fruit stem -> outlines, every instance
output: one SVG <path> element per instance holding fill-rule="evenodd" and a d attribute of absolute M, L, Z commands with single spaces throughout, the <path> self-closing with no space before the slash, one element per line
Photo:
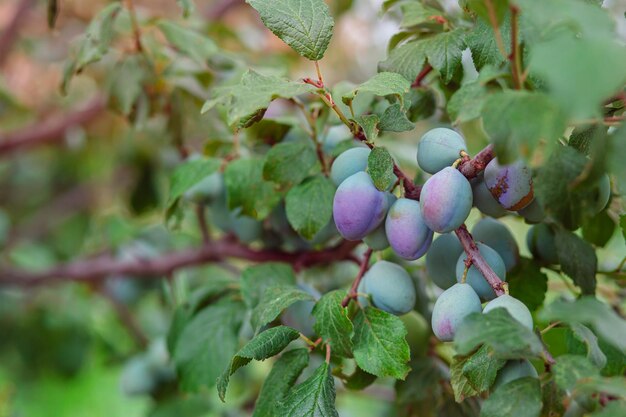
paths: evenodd
<path fill-rule="evenodd" d="M 351 300 L 357 297 L 357 290 L 360 283 L 364 275 L 368 268 L 369 264 L 373 251 L 373 249 L 369 248 L 365 253 L 361 262 L 359 271 L 348 293 L 344 298 L 341 303 L 342 307 L 346 308 Z"/>

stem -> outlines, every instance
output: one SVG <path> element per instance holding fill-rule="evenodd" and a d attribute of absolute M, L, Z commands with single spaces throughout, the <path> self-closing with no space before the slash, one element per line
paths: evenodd
<path fill-rule="evenodd" d="M 496 13 L 494 5 L 492 0 L 485 0 L 485 5 L 487 9 L 490 23 L 494 31 L 494 34 L 497 46 L 500 53 L 506 61 L 508 58 L 501 33 L 498 25 Z"/>
<path fill-rule="evenodd" d="M 361 262 L 359 271 L 348 293 L 341 303 L 342 307 L 346 308 L 350 301 L 351 300 L 357 297 L 357 290 L 360 283 L 364 275 L 367 270 L 373 251 L 370 247 L 365 253 L 363 258 Z"/>
<path fill-rule="evenodd" d="M 480 174 L 485 168 L 490 161 L 495 158 L 495 154 L 493 145 L 489 145 L 482 150 L 472 159 L 465 160 L 459 164 L 458 169 L 466 178 L 470 179 L 474 178 Z"/>
<path fill-rule="evenodd" d="M 323 93 L 319 96 L 325 104 L 334 111 L 341 121 L 350 129 L 353 134 L 355 134 L 355 125 L 347 119 L 347 118 L 340 108 L 336 104 L 329 93 Z"/>
<path fill-rule="evenodd" d="M 326 345 L 326 355 L 325 360 L 326 364 L 330 364 L 331 354 L 331 348 L 329 344 L 327 342 Z"/>
<path fill-rule="evenodd" d="M 126 6 L 129 12 L 132 27 L 134 36 L 136 50 L 139 52 L 143 52 L 144 50 L 141 39 L 141 30 L 137 18 L 134 6 L 133 0 L 125 0 Z"/>
<path fill-rule="evenodd" d="M 416 88 L 421 87 L 422 83 L 425 78 L 433 69 L 433 68 L 430 64 L 426 64 L 417 76 L 414 82 L 412 83 L 411 87 Z"/>
<path fill-rule="evenodd" d="M 316 121 L 317 116 L 314 117 L 306 108 L 304 104 L 299 100 L 299 99 L 295 98 L 291 100 L 301 111 L 306 119 L 308 124 L 311 129 L 309 133 L 315 145 L 318 159 L 321 165 L 322 171 L 326 177 L 329 175 L 329 169 L 324 157 L 322 146 L 319 140 Z"/>
<path fill-rule="evenodd" d="M 210 236 L 209 229 L 206 218 L 206 214 L 205 209 L 203 204 L 196 204 L 196 214 L 198 221 L 199 226 L 201 231 L 203 242 L 205 245 L 209 244 L 211 240 Z"/>
<path fill-rule="evenodd" d="M 561 321 L 555 321 L 540 331 L 540 334 L 543 335 L 555 327 L 559 326 L 561 323 Z"/>
<path fill-rule="evenodd" d="M 319 84 L 324 88 L 324 83 L 322 74 L 320 69 L 319 62 L 320 61 L 316 61 L 314 62 L 318 79 Z"/>
<path fill-rule="evenodd" d="M 510 57 L 513 81 L 515 85 L 516 89 L 522 89 L 523 86 L 521 65 L 520 48 L 518 40 L 518 19 L 519 11 L 518 7 L 512 5 L 510 6 L 511 16 L 511 53 Z"/>

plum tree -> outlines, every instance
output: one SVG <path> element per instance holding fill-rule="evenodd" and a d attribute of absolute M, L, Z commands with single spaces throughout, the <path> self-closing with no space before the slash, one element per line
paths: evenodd
<path fill-rule="evenodd" d="M 440 236 L 435 239 L 430 246 L 430 248 L 426 254 L 426 270 L 428 275 L 437 286 L 443 289 L 447 289 L 457 283 L 456 274 L 456 263 L 459 257 L 463 252 L 463 248 L 457 237 L 452 233 L 448 233 Z"/>
<path fill-rule="evenodd" d="M 338 232 L 347 240 L 360 240 L 379 226 L 384 219 L 388 206 L 389 199 L 385 192 L 381 192 L 375 187 L 371 178 L 366 172 L 359 172 L 344 180 L 336 191 L 333 202 L 333 215 Z"/>
<path fill-rule="evenodd" d="M 487 187 L 481 175 L 481 178 L 477 179 L 472 183 L 473 203 L 476 208 L 484 214 L 495 218 L 499 218 L 507 214 L 507 212 L 493 196 Z"/>
<path fill-rule="evenodd" d="M 356 147 L 347 150 L 340 154 L 334 161 L 331 167 L 330 177 L 333 182 L 338 186 L 349 177 L 359 172 L 367 170 L 368 160 L 371 150 L 366 147 Z"/>
<path fill-rule="evenodd" d="M 462 151 L 467 151 L 467 147 L 465 141 L 461 135 L 452 129 L 446 128 L 435 128 L 425 133 L 418 142 L 417 157 L 417 161 L 420 168 L 426 172 L 434 174 L 451 165 L 460 157 Z"/>
<path fill-rule="evenodd" d="M 540 202 L 535 197 L 530 204 L 524 208 L 520 210 L 518 210 L 518 214 L 524 218 L 526 222 L 531 224 L 535 224 L 539 223 L 545 219 L 546 215 Z"/>
<path fill-rule="evenodd" d="M 489 162 L 484 172 L 484 179 L 485 183 L 492 194 L 496 199 L 505 209 L 515 211 L 523 209 L 531 203 L 534 197 L 532 178 L 532 173 L 522 161 L 518 161 L 512 164 L 506 165 L 499 165 L 497 158 Z"/>
<path fill-rule="evenodd" d="M 526 305 L 519 300 L 507 294 L 497 297 L 486 304 L 483 310 L 483 314 L 498 308 L 505 308 L 511 316 L 525 326 L 532 330 L 533 328 L 533 319 L 531 314 Z"/>
<path fill-rule="evenodd" d="M 540 223 L 533 226 L 528 230 L 526 237 L 526 242 L 529 250 L 532 254 L 534 258 L 547 264 L 558 264 L 559 262 L 556 246 L 555 238 L 555 234 L 551 227 L 544 223 Z"/>
<path fill-rule="evenodd" d="M 390 245 L 396 254 L 405 259 L 414 260 L 419 258 L 424 255 L 429 248 L 433 238 L 433 232 L 426 225 L 423 220 L 420 210 L 420 204 L 416 201 L 404 198 L 400 198 L 391 207 L 388 212 L 385 224 L 386 235 Z"/>
<path fill-rule="evenodd" d="M 469 181 L 456 169 L 452 167 L 446 167 L 428 179 L 421 190 L 420 205 L 422 217 L 427 226 L 432 230 L 439 233 L 447 233 L 459 227 L 465 221 L 469 214 L 472 206 L 472 190 Z"/>
<path fill-rule="evenodd" d="M 371 301 L 374 306 L 389 313 L 396 315 L 402 315 L 407 313 L 412 310 L 415 305 L 416 297 L 415 285 L 406 270 L 400 266 L 394 263 L 386 261 L 378 261 L 365 273 L 358 287 L 358 294 L 368 294 Z M 358 301 L 364 305 L 368 304 L 367 299 L 361 296 Z"/>
<path fill-rule="evenodd" d="M 475 240 L 483 243 L 496 251 L 501 257 L 505 264 L 508 273 L 519 263 L 519 248 L 515 239 L 511 232 L 503 223 L 491 218 L 483 218 L 472 228 L 472 234 Z"/>
<path fill-rule="evenodd" d="M 440 341 L 452 341 L 460 324 L 469 314 L 481 312 L 481 303 L 479 298 L 475 291 L 469 284 L 457 283 L 443 292 L 437 299 L 433 308 L 431 323 L 434 334 Z"/>
<path fill-rule="evenodd" d="M 526 377 L 532 377 L 537 378 L 538 374 L 536 370 L 528 360 L 523 359 L 521 360 L 509 360 L 498 372 L 496 379 L 493 384 L 491 390 L 494 391 L 499 387 L 509 382 Z"/>
<path fill-rule="evenodd" d="M 366 236 L 363 240 L 371 249 L 378 251 L 383 250 L 389 247 L 389 242 L 387 238 L 385 227 L 386 223 L 382 222 L 376 229 Z M 392 207 L 395 202 L 396 202 L 397 198 L 394 194 L 390 193 L 386 193 L 388 201 L 388 206 Z"/>
<path fill-rule="evenodd" d="M 400 317 L 405 326 L 407 333 L 405 337 L 409 346 L 411 352 L 411 356 L 421 356 L 425 355 L 428 347 L 430 332 L 429 326 L 425 318 L 421 314 L 416 311 L 410 311 L 410 312 L 401 316 Z"/>
<path fill-rule="evenodd" d="M 466 281 L 475 291 L 482 300 L 489 300 L 495 298 L 496 294 L 479 270 L 472 264 L 467 272 Z M 506 267 L 500 255 L 493 249 L 482 243 L 476 243 L 480 253 L 491 268 L 502 281 L 506 281 Z M 461 282 L 466 268 L 465 263 L 467 256 L 464 252 L 458 259 L 456 265 L 456 271 L 457 281 Z"/>

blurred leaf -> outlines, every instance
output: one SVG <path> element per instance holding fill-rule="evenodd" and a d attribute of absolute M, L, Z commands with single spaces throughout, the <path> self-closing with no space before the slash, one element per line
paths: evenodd
<path fill-rule="evenodd" d="M 235 373 L 238 369 L 246 365 L 254 359 L 261 361 L 276 355 L 286 348 L 291 342 L 299 337 L 299 331 L 286 326 L 279 326 L 265 330 L 252 339 L 237 352 L 224 372 L 217 380 L 217 388 L 220 399 L 224 402 L 230 376 Z"/>
<path fill-rule="evenodd" d="M 372 307 L 367 307 L 358 311 L 354 321 L 353 352 L 357 365 L 367 372 L 380 377 L 390 376 L 399 379 L 404 379 L 410 370 L 407 364 L 410 358 L 409 348 L 405 338 L 406 330 L 401 320 L 396 316 Z"/>
<path fill-rule="evenodd" d="M 395 103 L 385 109 L 384 114 L 380 117 L 380 121 L 377 127 L 382 131 L 402 132 L 413 130 L 415 126 L 407 117 L 406 112 L 402 108 L 400 103 Z"/>
<path fill-rule="evenodd" d="M 508 0 L 464 0 L 468 8 L 473 11 L 485 21 L 491 23 L 492 15 L 498 24 L 500 24 L 508 10 L 509 4 Z"/>
<path fill-rule="evenodd" d="M 279 402 L 277 415 L 288 417 L 339 417 L 335 407 L 335 393 L 334 380 L 330 372 L 330 365 L 324 361 L 310 377 L 300 384 L 292 388 L 284 399 Z"/>
<path fill-rule="evenodd" d="M 194 0 L 177 0 L 177 2 L 182 10 L 184 19 L 185 18 L 189 18 L 190 14 L 196 11 L 195 5 L 193 1 Z"/>
<path fill-rule="evenodd" d="M 613 377 L 597 377 L 584 378 L 578 381 L 575 388 L 576 392 L 579 393 L 591 395 L 598 392 L 604 393 L 610 396 L 626 399 L 626 380 L 623 376 Z"/>
<path fill-rule="evenodd" d="M 267 216 L 280 200 L 280 194 L 275 191 L 272 183 L 263 179 L 263 172 L 264 160 L 256 158 L 254 159 L 242 159 L 236 160 L 228 164 L 224 173 L 224 177 L 227 190 L 228 200 L 228 206 L 230 210 L 241 207 L 241 214 L 249 216 L 257 219 L 263 219 Z"/>
<path fill-rule="evenodd" d="M 346 293 L 345 291 L 335 290 L 323 295 L 315 305 L 311 313 L 315 319 L 314 327 L 316 334 L 323 338 L 324 341 L 330 345 L 334 354 L 347 357 L 351 356 L 352 348 L 352 342 L 351 337 L 353 330 L 353 325 L 347 315 L 346 308 L 342 307 L 341 303 Z"/>
<path fill-rule="evenodd" d="M 210 400 L 197 396 L 198 397 L 180 398 L 175 398 L 157 402 L 155 407 L 148 415 L 148 417 L 194 417 L 205 416 L 212 409 Z"/>
<path fill-rule="evenodd" d="M 582 230 L 583 238 L 594 245 L 601 247 L 603 247 L 608 243 L 612 236 L 616 226 L 613 220 L 608 214 L 606 210 L 599 213 L 595 216 L 587 220 L 583 223 Z"/>
<path fill-rule="evenodd" d="M 495 356 L 504 359 L 511 359 L 537 356 L 543 349 L 541 342 L 533 332 L 511 316 L 506 309 L 497 308 L 485 314 L 474 313 L 466 317 L 455 335 L 454 344 L 458 354 L 466 355 L 470 353 L 480 345 L 485 344 L 492 348 Z"/>
<path fill-rule="evenodd" d="M 449 377 L 446 371 L 437 360 L 428 356 L 420 358 L 414 358 L 410 363 L 411 370 L 405 380 L 396 381 L 395 385 L 397 396 L 397 402 L 401 405 L 413 405 L 423 401 L 432 403 L 432 398 L 440 398 L 442 394 L 442 387 L 445 387 Z"/>
<path fill-rule="evenodd" d="M 585 346 L 587 357 L 594 365 L 601 369 L 605 367 L 607 363 L 607 358 L 598 345 L 598 340 L 595 334 L 594 335 L 588 327 L 576 322 L 574 322 L 569 324 L 572 331 L 572 335 L 581 342 Z"/>
<path fill-rule="evenodd" d="M 425 23 L 432 23 L 435 21 L 431 18 L 435 16 L 440 16 L 443 14 L 441 11 L 418 2 L 406 2 L 401 4 L 402 18 L 400 26 L 402 28 L 408 28 Z"/>
<path fill-rule="evenodd" d="M 329 12 L 328 5 L 322 0 L 246 0 L 259 14 L 265 26 L 302 56 L 308 59 L 315 61 L 322 59 L 333 34 L 334 21 Z"/>
<path fill-rule="evenodd" d="M 212 158 L 204 158 L 202 159 L 188 160 L 177 166 L 170 178 L 170 189 L 168 201 L 170 205 L 190 188 L 202 180 L 209 175 L 215 172 L 219 169 L 221 163 L 218 159 Z"/>
<path fill-rule="evenodd" d="M 372 143 L 377 139 L 379 132 L 378 126 L 379 120 L 379 116 L 373 114 L 355 117 L 355 122 L 362 128 L 365 135 L 368 141 Z"/>
<path fill-rule="evenodd" d="M 357 365 L 355 371 L 345 379 L 343 381 L 345 388 L 358 391 L 362 390 L 374 383 L 376 381 L 377 377 L 361 369 Z"/>
<path fill-rule="evenodd" d="M 615 178 L 617 179 L 616 184 L 619 194 L 626 195 L 626 165 L 623 161 L 623 155 L 626 155 L 626 124 L 622 124 L 610 137 L 607 155 L 610 172 L 613 173 Z M 622 227 L 623 231 L 625 228 L 623 225 Z"/>
<path fill-rule="evenodd" d="M 460 123 L 475 119 L 480 117 L 483 105 L 487 97 L 487 89 L 479 81 L 475 81 L 463 85 L 451 96 L 447 104 L 447 110 L 454 123 Z"/>
<path fill-rule="evenodd" d="M 264 179 L 277 183 L 284 187 L 299 184 L 310 174 L 314 167 L 319 168 L 318 158 L 314 146 L 309 139 L 296 141 L 280 143 L 272 147 L 266 155 L 263 171 L 263 175 Z"/>
<path fill-rule="evenodd" d="M 522 257 L 517 267 L 507 275 L 507 282 L 509 286 L 510 295 L 521 301 L 532 311 L 536 310 L 543 304 L 548 287 L 547 283 L 548 279 L 547 275 L 542 272 L 540 266 L 531 259 Z"/>
<path fill-rule="evenodd" d="M 395 176 L 393 172 L 394 162 L 388 151 L 383 147 L 375 147 L 371 152 L 368 157 L 367 171 L 374 183 L 377 189 L 383 191 L 387 190 L 394 180 Z"/>
<path fill-rule="evenodd" d="M 472 53 L 472 58 L 477 69 L 479 70 L 488 65 L 498 66 L 507 61 L 502 55 L 497 46 L 496 39 L 493 28 L 488 21 L 478 19 L 473 27 L 466 37 L 466 42 Z M 507 54 L 510 54 L 511 34 L 510 19 L 506 18 L 500 26 L 500 31 Z"/>
<path fill-rule="evenodd" d="M 248 308 L 252 309 L 257 306 L 266 289 L 273 286 L 296 286 L 296 278 L 292 266 L 288 264 L 272 262 L 262 264 L 248 267 L 243 270 L 241 277 L 241 291 L 244 301 Z"/>
<path fill-rule="evenodd" d="M 181 53 L 201 64 L 206 64 L 208 60 L 212 58 L 218 51 L 218 47 L 211 39 L 192 30 L 178 25 L 170 21 L 161 21 L 156 24 L 166 38 L 169 43 Z"/>
<path fill-rule="evenodd" d="M 606 406 L 599 410 L 589 415 L 592 417 L 621 417 L 626 415 L 626 401 L 620 400 L 615 401 L 610 401 Z"/>
<path fill-rule="evenodd" d="M 581 288 L 583 294 L 594 294 L 596 287 L 596 280 L 597 258 L 593 247 L 575 234 L 566 230 L 560 228 L 556 230 L 555 241 L 559 263 L 563 271 L 573 280 L 575 284 Z"/>
<path fill-rule="evenodd" d="M 307 349 L 296 349 L 283 353 L 279 359 L 275 362 L 269 374 L 264 382 L 256 402 L 253 417 L 273 417 L 277 415 L 277 407 L 309 362 L 309 353 Z"/>
<path fill-rule="evenodd" d="M 122 114 L 127 115 L 131 112 L 133 106 L 140 95 L 144 91 L 144 87 L 143 83 L 147 76 L 147 72 L 142 64 L 141 59 L 138 55 L 131 55 L 116 65 L 110 79 L 110 94 L 116 101 L 118 107 Z"/>
<path fill-rule="evenodd" d="M 300 235 L 306 239 L 311 239 L 332 219 L 332 204 L 335 191 L 335 187 L 328 178 L 319 175 L 308 179 L 290 190 L 287 194 L 285 199 L 286 207 L 286 212 L 289 223 Z"/>
<path fill-rule="evenodd" d="M 378 96 L 396 95 L 400 98 L 409 91 L 411 84 L 408 80 L 398 73 L 390 72 L 379 72 L 367 81 L 356 87 L 351 91 L 342 97 L 343 102 L 347 104 L 352 101 L 357 94 L 361 91 L 365 92 L 366 91 Z"/>
<path fill-rule="evenodd" d="M 252 327 L 257 331 L 263 326 L 276 319 L 281 313 L 285 309 L 297 301 L 310 300 L 315 300 L 312 296 L 306 292 L 295 287 L 289 286 L 272 286 L 265 289 L 259 302 L 252 311 L 251 318 Z"/>
<path fill-rule="evenodd" d="M 493 393 L 489 397 L 483 404 L 481 411 L 481 417 L 539 417 L 542 407 L 541 389 L 538 378 L 528 377 L 525 377 L 511 381 L 500 387 Z"/>
<path fill-rule="evenodd" d="M 561 355 L 556 363 L 553 367 L 553 371 L 556 383 L 560 387 L 565 390 L 570 390 L 575 387 L 577 381 L 584 378 L 588 378 L 599 375 L 599 369 L 592 365 L 586 357 L 575 355 Z"/>
<path fill-rule="evenodd" d="M 59 12 L 59 7 L 58 0 L 47 0 L 47 19 L 48 27 L 52 30 L 55 26 L 56 22 Z"/>

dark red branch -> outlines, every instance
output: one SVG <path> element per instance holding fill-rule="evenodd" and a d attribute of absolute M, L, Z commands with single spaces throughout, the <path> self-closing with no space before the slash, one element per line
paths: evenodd
<path fill-rule="evenodd" d="M 459 171 L 467 178 L 470 179 L 474 178 L 480 174 L 484 170 L 487 165 L 495 156 L 494 149 L 493 145 L 489 145 L 482 150 L 472 159 L 467 159 L 461 162 L 458 167 Z"/>
<path fill-rule="evenodd" d="M 417 76 L 415 80 L 410 87 L 415 88 L 421 87 L 422 83 L 425 78 L 433 69 L 433 68 L 430 64 L 426 64 L 424 67 Z"/>
<path fill-rule="evenodd" d="M 0 135 L 0 157 L 5 156 L 13 152 L 31 147 L 54 143 L 63 139 L 68 131 L 73 127 L 86 124 L 92 121 L 100 115 L 105 108 L 106 104 L 104 97 L 99 96 L 92 99 L 80 109 L 66 115 L 52 118 L 35 124 L 26 128 L 16 131 Z"/>
<path fill-rule="evenodd" d="M 358 287 L 365 273 L 368 269 L 370 260 L 374 249 L 369 248 L 365 253 L 363 258 L 360 264 L 360 268 L 358 273 L 348 293 L 344 298 L 341 303 L 342 307 L 346 307 L 352 299 L 356 298 L 357 294 Z"/>

